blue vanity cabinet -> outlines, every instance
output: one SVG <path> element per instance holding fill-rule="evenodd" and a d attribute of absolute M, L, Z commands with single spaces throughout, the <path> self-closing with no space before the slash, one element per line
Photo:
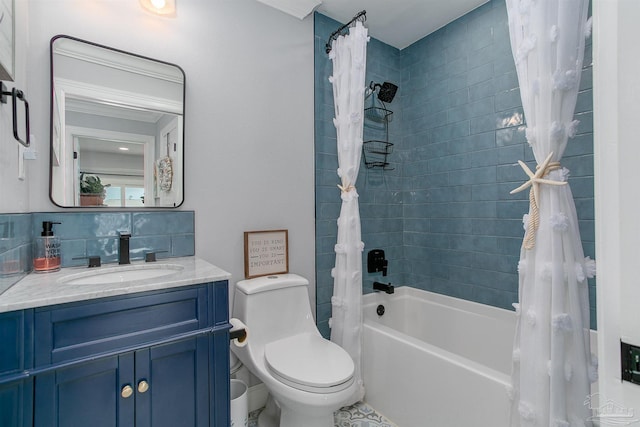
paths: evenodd
<path fill-rule="evenodd" d="M 56 306 L 35 310 L 35 427 L 227 427 L 229 423 L 228 301 L 226 280 L 213 283 Z M 218 302 L 223 297 L 225 308 Z"/>
<path fill-rule="evenodd" d="M 0 314 L 0 427 L 31 427 L 32 413 L 33 382 L 25 372 L 32 367 L 32 350 L 33 310 L 22 310 Z"/>
<path fill-rule="evenodd" d="M 38 376 L 36 380 L 36 426 L 85 427 L 169 427 L 182 426 L 205 427 L 209 426 L 208 360 L 207 337 L 191 338 L 77 364 Z"/>

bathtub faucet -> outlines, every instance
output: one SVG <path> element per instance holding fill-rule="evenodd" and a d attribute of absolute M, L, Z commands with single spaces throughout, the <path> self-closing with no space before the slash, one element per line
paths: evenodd
<path fill-rule="evenodd" d="M 373 282 L 373 287 L 374 291 L 382 291 L 388 294 L 393 294 L 394 292 L 394 286 L 390 284 L 386 284 L 378 282 Z"/>
<path fill-rule="evenodd" d="M 388 271 L 388 261 L 386 260 L 384 251 L 380 249 L 374 249 L 369 251 L 367 257 L 367 269 L 368 273 L 382 272 L 382 276 L 386 276 Z"/>

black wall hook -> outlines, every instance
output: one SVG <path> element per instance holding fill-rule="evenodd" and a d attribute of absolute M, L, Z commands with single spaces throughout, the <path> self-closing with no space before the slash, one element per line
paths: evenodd
<path fill-rule="evenodd" d="M 29 105 L 24 95 L 24 92 L 15 88 L 8 92 L 4 82 L 0 82 L 0 86 L 1 90 L 0 95 L 0 103 L 5 104 L 7 103 L 7 95 L 11 95 L 12 99 L 13 129 L 14 138 L 25 147 L 30 147 L 30 134 L 29 111 Z M 26 142 L 19 137 L 18 130 L 17 103 L 18 99 L 24 102 L 25 114 Z"/>

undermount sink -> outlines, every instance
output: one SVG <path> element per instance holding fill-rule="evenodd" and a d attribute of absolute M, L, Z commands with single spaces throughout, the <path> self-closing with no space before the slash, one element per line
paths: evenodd
<path fill-rule="evenodd" d="M 77 285 L 94 285 L 120 283 L 124 283 L 147 280 L 161 277 L 173 274 L 182 271 L 184 267 L 178 264 L 171 264 L 164 263 L 160 264 L 146 264 L 126 265 L 114 267 L 104 267 L 89 271 L 67 275 L 58 279 L 58 283 Z"/>

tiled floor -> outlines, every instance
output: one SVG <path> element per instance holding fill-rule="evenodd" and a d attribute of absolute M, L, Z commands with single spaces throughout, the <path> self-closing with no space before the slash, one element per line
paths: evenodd
<path fill-rule="evenodd" d="M 379 414 L 371 407 L 365 403 L 359 403 L 347 408 L 343 408 L 334 414 L 335 427 L 397 427 L 396 425 Z M 257 420 L 261 410 L 257 410 L 249 414 L 249 422 L 248 427 L 257 427 Z"/>

